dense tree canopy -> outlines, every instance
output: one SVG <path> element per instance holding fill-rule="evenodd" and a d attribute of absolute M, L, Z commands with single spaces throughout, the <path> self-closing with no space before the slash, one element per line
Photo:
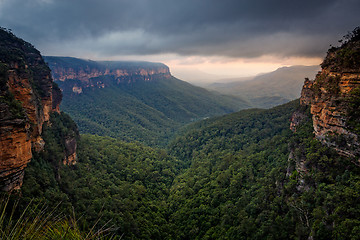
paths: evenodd
<path fill-rule="evenodd" d="M 92 135 L 81 135 L 78 153 L 78 163 L 72 167 L 60 166 L 48 161 L 48 151 L 52 151 L 51 156 L 58 156 L 53 144 L 41 155 L 35 157 L 26 171 L 23 193 L 23 200 L 35 198 L 36 201 L 44 201 L 51 205 L 61 202 L 61 211 L 71 213 L 73 207 L 82 231 L 88 229 L 96 222 L 98 227 L 108 224 L 115 227 L 114 233 L 124 239 L 307 239 L 310 235 L 317 239 L 354 239 L 358 236 L 360 223 L 357 217 L 360 211 L 359 201 L 360 180 L 358 167 L 332 150 L 322 145 L 313 138 L 310 118 L 298 126 L 296 134 L 289 131 L 289 119 L 292 112 L 299 107 L 297 101 L 293 102 L 268 110 L 248 110 L 195 123 L 185 128 L 179 137 L 169 145 L 169 155 L 165 150 L 146 147 L 138 143 L 126 143 L 112 138 Z M 58 122 L 56 115 L 52 127 L 44 131 L 46 136 L 55 138 L 56 132 L 61 135 L 73 125 Z M 303 161 L 306 170 L 299 168 L 299 161 Z M 63 122 L 69 122 L 66 117 L 61 117 Z M 290 151 L 293 157 L 289 159 Z"/>
<path fill-rule="evenodd" d="M 101 81 L 113 83 L 111 86 L 99 89 L 95 88 L 84 88 L 81 95 L 65 93 L 61 107 L 66 112 L 77 122 L 80 132 L 118 138 L 129 142 L 138 141 L 150 146 L 158 146 L 165 147 L 176 131 L 183 125 L 208 117 L 225 114 L 249 107 L 249 104 L 240 98 L 225 96 L 194 86 L 173 77 L 164 79 L 160 77 L 150 82 L 140 81 L 132 83 L 125 83 L 117 84 L 115 80 L 108 76 L 97 79 L 93 78 L 92 81 Z M 61 88 L 66 89 L 68 85 L 73 86 L 71 82 L 77 80 L 68 80 L 64 82 L 58 82 Z"/>

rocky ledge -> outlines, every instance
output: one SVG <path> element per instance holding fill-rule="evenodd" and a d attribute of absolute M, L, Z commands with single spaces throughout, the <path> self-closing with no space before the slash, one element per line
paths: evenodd
<path fill-rule="evenodd" d="M 30 44 L 18 38 L 5 29 L 0 29 L 0 138 L 0 189 L 6 191 L 10 191 L 21 187 L 25 168 L 32 158 L 32 151 L 39 152 L 43 150 L 45 143 L 42 137 L 42 131 L 44 123 L 49 121 L 51 112 L 59 112 L 59 107 L 62 97 L 61 91 L 53 82 L 49 68 L 45 63 L 39 52 Z"/>
<path fill-rule="evenodd" d="M 171 76 L 169 69 L 167 66 L 161 63 L 143 62 L 109 61 L 97 61 L 87 60 L 69 57 L 55 57 L 47 56 L 45 59 L 52 71 L 54 80 L 59 83 L 65 93 L 71 92 L 75 94 L 81 94 L 85 88 L 104 88 L 109 86 L 112 84 L 120 84 L 125 83 L 129 84 L 139 82 L 146 82 L 153 81 L 158 78 L 170 78 Z"/>
<path fill-rule="evenodd" d="M 305 105 L 310 106 L 312 116 L 314 132 L 317 139 L 327 145 L 332 147 L 337 150 L 339 154 L 349 157 L 359 159 L 360 155 L 360 146 L 359 137 L 360 123 L 359 119 L 360 115 L 360 40 L 360 32 L 355 30 L 349 38 L 339 47 L 334 47 L 330 49 L 324 61 L 321 65 L 323 70 L 317 74 L 315 80 L 306 79 L 302 91 L 300 101 L 301 105 Z M 294 131 L 299 118 L 294 114 L 291 127 Z"/>

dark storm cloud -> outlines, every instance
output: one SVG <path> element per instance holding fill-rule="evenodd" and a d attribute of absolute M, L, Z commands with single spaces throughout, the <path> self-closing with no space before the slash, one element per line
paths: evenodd
<path fill-rule="evenodd" d="M 91 53 L 104 56 L 127 54 L 139 54 L 175 53 L 183 55 L 219 55 L 237 57 L 255 57 L 263 55 L 292 56 L 322 56 L 331 42 L 335 44 L 340 37 L 360 24 L 360 0 L 313 0 L 309 1 L 259 0 L 244 1 L 240 0 L 184 0 L 178 1 L 162 0 L 29 0 L 0 0 L 0 25 L 10 28 L 19 36 L 33 43 L 39 48 L 51 52 L 69 51 L 73 50 L 78 53 L 89 51 Z"/>

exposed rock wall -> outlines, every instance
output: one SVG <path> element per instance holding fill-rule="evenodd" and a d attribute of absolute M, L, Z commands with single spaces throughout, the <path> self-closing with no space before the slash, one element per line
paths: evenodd
<path fill-rule="evenodd" d="M 30 82 L 33 77 L 31 72 L 27 73 L 29 74 L 19 75 L 17 72 L 18 68 L 16 69 L 9 69 L 8 72 L 8 84 L 7 82 L 8 89 L 13 95 L 15 99 L 21 103 L 24 110 L 27 118 L 31 124 L 30 134 L 31 138 L 32 145 L 37 152 L 42 150 L 44 145 L 43 141 L 41 137 L 42 130 L 42 126 L 44 122 L 49 120 L 50 114 L 53 110 L 52 95 L 52 84 L 51 80 L 50 71 L 43 77 L 48 80 L 40 84 L 44 84 L 40 86 L 43 92 L 43 96 L 37 96 L 36 91 Z M 45 64 L 40 62 L 35 64 Z M 55 109 L 59 107 L 58 104 L 55 108 Z"/>
<path fill-rule="evenodd" d="M 169 69 L 166 65 L 160 63 L 140 62 L 97 62 L 93 61 L 67 57 L 46 57 L 46 60 L 51 68 L 54 80 L 61 83 L 66 81 L 66 87 L 62 87 L 65 92 L 71 92 L 77 94 L 81 94 L 85 88 L 104 88 L 109 86 L 112 84 L 131 83 L 143 81 L 152 81 L 160 77 L 165 78 L 170 78 L 171 76 Z"/>
<path fill-rule="evenodd" d="M 354 128 L 349 123 L 351 118 L 355 117 L 351 115 L 351 108 L 354 108 L 353 104 L 351 99 L 355 96 L 359 97 L 355 91 L 360 88 L 360 69 L 359 65 L 360 59 L 360 41 L 350 41 L 337 48 L 330 49 L 327 56 L 322 64 L 322 71 L 317 74 L 316 78 L 312 81 L 306 79 L 302 90 L 300 101 L 301 105 L 306 105 L 310 106 L 312 116 L 314 131 L 316 138 L 325 144 L 334 148 L 341 154 L 348 157 L 360 157 L 360 146 L 359 137 Z M 360 122 L 356 115 L 354 120 L 355 124 Z M 293 129 L 297 122 L 293 121 L 291 127 Z M 355 106 L 358 112 L 359 106 Z"/>
<path fill-rule="evenodd" d="M 3 29 L 0 29 L 0 102 L 0 188 L 5 191 L 10 191 L 21 187 L 25 168 L 32 158 L 32 151 L 39 152 L 43 150 L 45 143 L 41 135 L 44 123 L 49 121 L 51 111 L 59 112 L 59 106 L 62 96 L 60 89 L 54 85 L 49 68 L 45 63 L 39 52 L 30 44 L 16 37 L 12 34 Z"/>
<path fill-rule="evenodd" d="M 302 123 L 307 117 L 307 116 L 303 111 L 299 109 L 300 110 L 295 111 L 292 115 L 290 121 L 290 129 L 294 132 L 296 132 L 298 125 Z"/>
<path fill-rule="evenodd" d="M 19 189 L 22 183 L 24 169 L 32 157 L 31 150 L 32 139 L 29 135 L 29 131 L 30 125 L 26 121 L 20 120 L 15 119 L 11 121 L 1 121 L 0 130 L 0 175 L 0 186 L 2 190 L 7 191 L 14 189 Z"/>
<path fill-rule="evenodd" d="M 85 83 L 89 83 L 89 78 L 95 78 L 105 76 L 112 76 L 119 80 L 123 80 L 127 77 L 136 76 L 143 76 L 144 80 L 147 81 L 151 80 L 154 75 L 162 74 L 169 77 L 169 70 L 166 66 L 153 68 L 141 68 L 141 66 L 134 69 L 126 69 L 125 67 L 122 69 L 115 69 L 103 68 L 105 69 L 94 68 L 92 69 L 87 66 L 83 69 L 83 68 L 76 70 L 70 67 L 66 68 L 62 66 L 58 66 L 50 65 L 52 68 L 52 70 L 55 81 L 65 81 L 69 79 L 77 79 Z"/>
<path fill-rule="evenodd" d="M 64 142 L 65 148 L 65 152 L 63 162 L 64 165 L 75 165 L 77 161 L 77 156 L 76 152 L 77 146 L 77 141 L 75 137 L 67 136 L 69 137 L 66 137 Z"/>

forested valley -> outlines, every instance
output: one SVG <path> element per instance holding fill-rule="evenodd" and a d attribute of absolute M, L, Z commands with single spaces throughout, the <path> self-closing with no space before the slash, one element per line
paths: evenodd
<path fill-rule="evenodd" d="M 115 78 L 95 78 L 99 87 L 93 90 L 71 84 L 71 94 L 64 93 L 64 111 L 58 111 L 62 92 L 51 79 L 49 69 L 38 51 L 31 45 L 15 37 L 11 32 L 1 29 L 0 36 L 4 44 L 0 46 L 3 56 L 0 65 L 1 93 L 0 97 L 1 136 L 7 141 L 10 136 L 18 135 L 17 141 L 29 149 L 29 163 L 18 167 L 19 174 L 11 172 L 6 177 L 1 176 L 3 188 L 23 182 L 10 193 L 2 193 L 0 221 L 0 238 L 25 239 L 358 239 L 360 235 L 360 220 L 359 115 L 359 107 L 360 31 L 357 27 L 339 47 L 331 47 L 322 65 L 323 70 L 312 80 L 306 79 L 301 98 L 270 109 L 242 109 L 250 107 L 247 102 L 196 88 L 171 76 L 137 84 L 114 84 Z M 29 99 L 16 100 L 17 89 L 21 89 Z"/>
<path fill-rule="evenodd" d="M 228 115 L 195 123 L 187 127 L 184 134 L 173 140 L 167 149 L 151 148 L 138 143 L 128 143 L 112 138 L 93 135 L 81 135 L 78 152 L 78 163 L 71 167 L 59 165 L 60 159 L 56 159 L 57 150 L 61 148 L 56 136 L 63 135 L 73 123 L 64 113 L 52 116 L 52 127 L 45 130 L 46 141 L 51 142 L 44 153 L 35 157 L 26 170 L 24 184 L 22 188 L 22 201 L 27 202 L 31 200 L 52 207 L 58 205 L 56 210 L 69 214 L 75 211 L 80 228 L 84 230 L 91 228 L 96 223 L 99 227 L 110 224 L 112 233 L 125 239 L 304 239 L 310 234 L 318 239 L 341 238 L 351 236 L 356 240 L 358 221 L 358 198 L 360 183 L 358 166 L 349 164 L 347 159 L 339 156 L 335 151 L 321 145 L 314 137 L 311 130 L 310 118 L 304 122 L 295 134 L 289 130 L 289 119 L 293 111 L 300 107 L 297 100 L 287 104 L 268 110 L 245 110 Z M 312 166 L 312 173 L 302 177 L 294 168 L 295 163 L 288 160 L 290 146 L 294 146 L 295 152 L 304 152 L 307 157 L 307 165 Z M 71 123 L 64 125 L 58 118 L 62 118 Z"/>

